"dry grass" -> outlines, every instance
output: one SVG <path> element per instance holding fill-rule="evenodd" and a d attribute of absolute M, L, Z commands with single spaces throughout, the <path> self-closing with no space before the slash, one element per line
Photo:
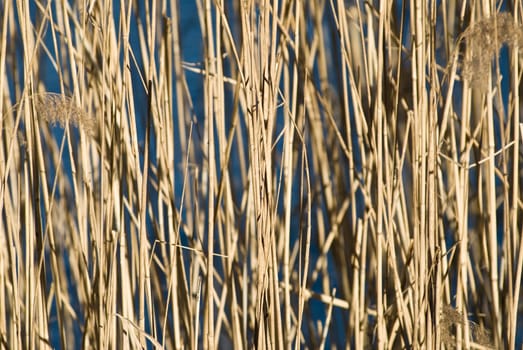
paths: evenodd
<path fill-rule="evenodd" d="M 0 113 L 0 348 L 126 349 L 303 348 L 347 347 L 357 349 L 514 349 L 523 346 L 521 286 L 523 265 L 521 166 L 520 46 L 523 38 L 520 0 L 498 13 L 490 2 L 411 2 L 408 12 L 399 2 L 295 1 L 121 1 L 37 2 L 0 0 Z"/>

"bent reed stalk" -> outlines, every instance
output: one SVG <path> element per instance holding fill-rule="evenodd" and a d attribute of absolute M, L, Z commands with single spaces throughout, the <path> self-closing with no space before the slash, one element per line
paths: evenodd
<path fill-rule="evenodd" d="M 0 41 L 0 306 L 0 347 L 12 349 L 46 348 L 155 349 L 275 348 L 434 349 L 514 349 L 523 346 L 523 304 L 521 300 L 523 253 L 521 187 L 520 48 L 523 37 L 520 0 L 499 10 L 494 2 L 294 1 L 122 1 L 1 2 Z"/>

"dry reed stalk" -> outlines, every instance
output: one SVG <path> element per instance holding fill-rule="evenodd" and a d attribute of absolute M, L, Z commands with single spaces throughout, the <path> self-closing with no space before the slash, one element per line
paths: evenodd
<path fill-rule="evenodd" d="M 0 345 L 14 349 L 37 347 L 92 348 L 302 348 L 519 348 L 523 258 L 521 221 L 519 84 L 520 0 L 515 2 L 514 11 L 495 14 L 486 0 L 469 7 L 458 2 L 369 2 L 320 1 L 168 2 L 97 1 L 79 5 L 60 0 L 29 8 L 27 1 L 6 2 L 0 33 L 0 111 L 0 304 Z M 80 133 L 65 132 L 61 139 L 39 122 L 79 127 Z M 510 60 L 499 54 L 501 45 L 508 44 Z M 44 78 L 49 71 L 58 78 L 57 87 Z M 37 91 L 74 91 L 75 96 Z M 16 97 L 24 103 L 11 106 Z"/>

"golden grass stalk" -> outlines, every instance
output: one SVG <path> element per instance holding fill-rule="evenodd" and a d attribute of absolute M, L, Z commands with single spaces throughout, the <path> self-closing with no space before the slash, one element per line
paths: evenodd
<path fill-rule="evenodd" d="M 95 1 L 76 4 L 62 0 L 44 3 L 20 0 L 2 3 L 0 46 L 0 306 L 0 347 L 15 349 L 38 348 L 168 349 L 328 348 L 383 349 L 410 348 L 500 349 L 521 347 L 523 251 L 520 170 L 520 88 L 521 2 L 516 0 L 512 11 L 495 12 L 489 3 L 432 2 L 260 1 Z M 60 138 L 50 126 L 56 124 L 67 129 Z"/>

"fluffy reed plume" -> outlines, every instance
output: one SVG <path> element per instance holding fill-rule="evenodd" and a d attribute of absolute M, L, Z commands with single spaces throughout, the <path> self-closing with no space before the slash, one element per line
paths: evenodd
<path fill-rule="evenodd" d="M 494 347 L 490 332 L 483 327 L 469 320 L 465 321 L 462 313 L 457 310 L 450 305 L 443 305 L 441 312 L 440 325 L 440 331 L 442 342 L 450 349 L 456 348 L 456 327 L 469 327 L 470 341 L 489 349 Z"/>
<path fill-rule="evenodd" d="M 29 96 L 27 100 L 33 103 L 38 118 L 43 121 L 53 124 L 58 124 L 62 127 L 65 127 L 67 123 L 82 129 L 89 137 L 94 137 L 96 133 L 97 127 L 96 119 L 85 112 L 81 107 L 77 106 L 72 97 L 56 93 L 45 92 L 47 93 L 40 93 Z"/>
<path fill-rule="evenodd" d="M 466 56 L 462 64 L 463 73 L 463 77 L 468 80 L 473 84 L 479 84 L 480 87 L 486 88 L 488 74 L 490 71 L 493 60 L 497 55 L 501 47 L 506 44 L 512 47 L 523 44 L 523 27 L 515 22 L 511 14 L 505 12 L 502 12 L 474 23 L 462 34 L 462 38 L 470 51 L 470 55 Z"/>

